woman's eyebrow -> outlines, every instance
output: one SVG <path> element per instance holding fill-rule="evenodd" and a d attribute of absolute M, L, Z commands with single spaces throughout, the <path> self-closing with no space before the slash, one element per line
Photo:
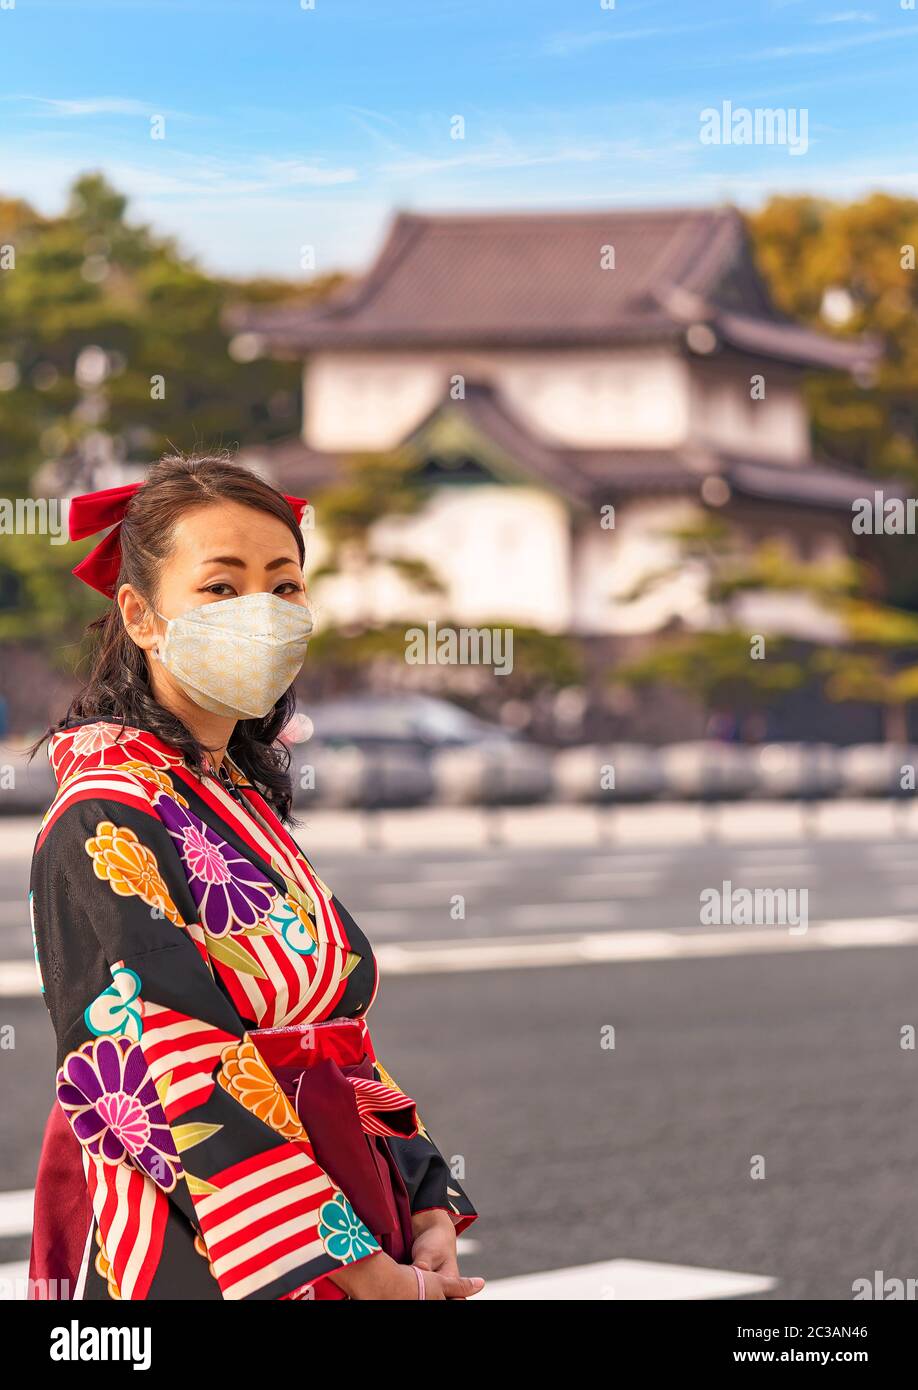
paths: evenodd
<path fill-rule="evenodd" d="M 201 565 L 214 564 L 221 564 L 246 569 L 247 565 L 245 560 L 239 557 L 231 556 L 214 556 L 200 562 Z M 265 565 L 265 570 L 274 570 L 286 564 L 298 565 L 298 561 L 291 556 L 280 556 Z"/>

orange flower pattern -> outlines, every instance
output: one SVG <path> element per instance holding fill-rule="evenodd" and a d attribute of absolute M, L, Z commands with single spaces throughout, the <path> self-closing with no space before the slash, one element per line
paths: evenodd
<path fill-rule="evenodd" d="M 272 1072 L 267 1067 L 255 1046 L 247 1036 L 239 1042 L 229 1045 L 221 1052 L 221 1068 L 217 1075 L 218 1080 L 225 1090 L 272 1129 L 288 1140 L 307 1139 L 304 1128 Z"/>
<path fill-rule="evenodd" d="M 160 873 L 155 855 L 149 847 L 141 843 L 135 831 L 128 827 L 119 827 L 107 820 L 96 825 L 96 835 L 85 841 L 86 852 L 92 857 L 95 876 L 108 882 L 114 891 L 121 896 L 135 895 L 151 907 L 156 908 L 169 920 L 180 926 L 184 924 Z"/>

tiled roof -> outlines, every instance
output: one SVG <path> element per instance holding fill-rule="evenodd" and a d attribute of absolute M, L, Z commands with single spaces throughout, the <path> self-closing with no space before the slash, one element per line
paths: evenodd
<path fill-rule="evenodd" d="M 850 510 L 855 500 L 871 494 L 878 480 L 833 465 L 813 463 L 799 469 L 746 459 L 726 460 L 725 477 L 734 490 L 757 499 L 793 503 L 797 505 Z M 884 492 L 891 497 L 901 495 L 903 489 L 893 481 L 883 480 Z"/>
<path fill-rule="evenodd" d="M 453 412 L 460 416 L 464 424 L 525 473 L 575 501 L 588 501 L 592 491 L 589 477 L 566 460 L 564 451 L 541 439 L 524 424 L 488 382 L 466 382 L 464 399 L 457 401 L 447 395 L 412 432 L 405 442 L 409 448 L 423 446 L 424 435 L 435 420 L 444 413 Z"/>
<path fill-rule="evenodd" d="M 397 215 L 378 258 L 363 279 L 317 305 L 254 307 L 234 312 L 232 325 L 260 335 L 272 350 L 297 353 L 332 347 L 452 346 L 489 347 L 580 346 L 679 338 L 693 321 L 711 322 L 721 341 L 737 349 L 806 365 L 857 369 L 876 355 L 870 345 L 834 338 L 797 327 L 776 313 L 752 261 L 744 225 L 737 211 L 728 208 L 564 213 Z M 614 247 L 614 269 L 603 269 L 602 258 L 604 247 Z"/>
<path fill-rule="evenodd" d="M 842 370 L 869 373 L 881 356 L 879 344 L 869 339 L 847 340 L 827 336 L 797 323 L 776 321 L 718 310 L 711 316 L 711 325 L 721 341 L 734 349 L 756 356 L 794 362 L 805 367 Z"/>

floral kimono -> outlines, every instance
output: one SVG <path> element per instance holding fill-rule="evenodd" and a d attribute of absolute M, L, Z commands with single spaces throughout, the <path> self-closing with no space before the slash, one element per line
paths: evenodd
<path fill-rule="evenodd" d="M 49 752 L 59 791 L 42 824 L 33 860 L 30 900 L 39 981 L 57 1036 L 56 1102 L 49 1117 L 37 1179 L 32 1257 L 33 1296 L 87 1299 L 230 1299 L 342 1298 L 328 1274 L 384 1248 L 401 1262 L 410 1262 L 410 1215 L 442 1207 L 461 1232 L 477 1215 L 403 1092 L 376 1059 L 364 1018 L 376 994 L 379 973 L 368 941 L 263 798 L 230 760 L 226 778 L 193 773 L 177 750 L 148 732 L 101 721 L 80 721 L 54 735 Z"/>

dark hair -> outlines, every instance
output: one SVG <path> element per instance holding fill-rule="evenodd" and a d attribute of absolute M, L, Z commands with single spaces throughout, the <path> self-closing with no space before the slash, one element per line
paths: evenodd
<path fill-rule="evenodd" d="M 120 528 L 121 565 L 115 589 L 128 582 L 153 606 L 157 603 L 160 575 L 173 548 L 175 522 L 193 507 L 225 499 L 268 513 L 286 524 L 295 537 L 301 565 L 306 555 L 302 533 L 287 499 L 266 482 L 225 455 L 173 456 L 165 457 L 150 469 L 145 485 L 132 497 Z M 90 675 L 83 690 L 74 698 L 64 718 L 41 738 L 36 749 L 54 732 L 75 720 L 99 718 L 147 730 L 178 749 L 194 771 L 204 772 L 206 751 L 183 722 L 154 699 L 145 655 L 127 633 L 117 604 L 113 602 L 106 613 L 87 627 L 92 642 Z M 286 822 L 291 819 L 292 795 L 288 751 L 275 741 L 295 710 L 293 689 L 287 691 L 264 718 L 238 721 L 228 745 L 230 755 Z"/>

